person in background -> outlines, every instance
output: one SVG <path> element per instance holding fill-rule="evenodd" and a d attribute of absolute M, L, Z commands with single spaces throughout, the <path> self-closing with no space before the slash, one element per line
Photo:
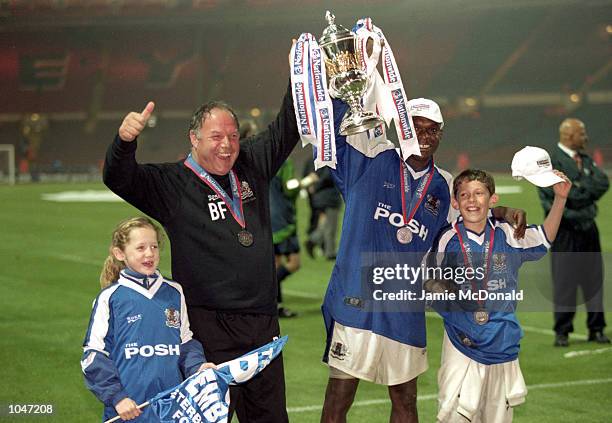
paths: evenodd
<path fill-rule="evenodd" d="M 298 315 L 283 305 L 282 287 L 281 282 L 300 268 L 299 244 L 297 236 L 296 213 L 295 201 L 299 186 L 290 188 L 286 185 L 293 177 L 293 164 L 288 158 L 270 183 L 270 208 L 275 256 L 275 263 L 278 288 L 277 298 L 279 318 L 290 318 Z M 255 121 L 250 118 L 241 123 L 240 134 L 241 139 L 245 139 L 258 131 L 258 127 Z"/>
<path fill-rule="evenodd" d="M 597 343 L 610 343 L 610 339 L 603 333 L 606 325 L 603 307 L 603 265 L 599 233 L 595 220 L 598 211 L 596 202 L 609 190 L 609 178 L 584 150 L 588 140 L 585 124 L 577 118 L 567 118 L 559 126 L 559 141 L 551 156 L 552 166 L 566 174 L 572 184 L 558 234 L 552 245 L 551 266 L 553 284 L 555 347 L 565 347 L 569 346 L 569 334 L 574 331 L 573 320 L 575 314 L 577 290 L 580 286 L 586 304 L 587 316 L 588 340 Z M 544 212 L 548 214 L 552 205 L 554 194 L 552 188 L 539 188 L 539 195 Z"/>
<path fill-rule="evenodd" d="M 305 243 L 305 247 L 308 254 L 313 259 L 315 247 L 320 248 L 325 258 L 329 260 L 335 260 L 337 252 L 336 248 L 336 244 L 338 221 L 342 204 L 342 200 L 339 192 L 334 184 L 331 172 L 328 167 L 323 167 L 315 172 L 314 168 L 314 164 L 312 160 L 307 160 L 305 166 L 302 180 L 308 193 L 311 212 L 310 224 L 308 232 L 308 237 Z"/>
<path fill-rule="evenodd" d="M 291 159 L 287 159 L 270 183 L 270 207 L 272 231 L 275 256 L 276 274 L 278 285 L 278 312 L 280 318 L 290 318 L 298 315 L 283 305 L 282 287 L 281 282 L 300 268 L 300 248 L 297 234 L 296 199 L 299 192 L 299 183 L 294 177 L 294 167 Z"/>

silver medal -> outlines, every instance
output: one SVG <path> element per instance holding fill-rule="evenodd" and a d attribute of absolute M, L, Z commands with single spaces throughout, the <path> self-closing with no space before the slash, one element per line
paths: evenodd
<path fill-rule="evenodd" d="M 242 230 L 237 234 L 238 240 L 241 245 L 245 247 L 248 247 L 252 245 L 254 241 L 254 239 L 253 235 L 249 232 L 245 230 Z"/>
<path fill-rule="evenodd" d="M 413 237 L 412 231 L 406 226 L 403 226 L 397 230 L 397 238 L 399 242 L 403 244 L 407 244 L 411 242 Z"/>
<path fill-rule="evenodd" d="M 489 320 L 489 313 L 485 310 L 477 310 L 474 314 L 474 318 L 476 322 L 480 325 L 482 325 L 486 324 Z"/>

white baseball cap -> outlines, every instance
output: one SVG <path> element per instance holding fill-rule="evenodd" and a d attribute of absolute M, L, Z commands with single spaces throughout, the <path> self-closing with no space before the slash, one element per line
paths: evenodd
<path fill-rule="evenodd" d="M 553 169 L 549 155 L 546 150 L 538 147 L 527 146 L 516 153 L 513 158 L 511 166 L 513 177 L 518 180 L 524 178 L 535 185 L 541 187 L 547 187 L 560 182 L 564 182 L 564 180 L 553 172 Z"/>
<path fill-rule="evenodd" d="M 424 117 L 438 123 L 440 123 L 441 129 L 444 125 L 444 121 L 440 109 L 439 105 L 435 102 L 429 99 L 421 98 L 417 98 L 408 101 L 407 105 L 409 113 L 413 116 L 419 116 Z"/>

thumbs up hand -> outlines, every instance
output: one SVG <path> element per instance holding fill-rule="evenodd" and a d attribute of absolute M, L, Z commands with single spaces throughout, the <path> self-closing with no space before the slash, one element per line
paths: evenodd
<path fill-rule="evenodd" d="M 131 112 L 126 115 L 118 131 L 120 139 L 126 142 L 132 142 L 143 130 L 154 109 L 155 105 L 153 101 L 149 101 L 141 113 L 135 112 Z"/>

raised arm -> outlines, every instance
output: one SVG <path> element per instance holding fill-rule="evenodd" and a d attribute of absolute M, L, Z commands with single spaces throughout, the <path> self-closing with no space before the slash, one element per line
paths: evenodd
<path fill-rule="evenodd" d="M 271 122 L 265 130 L 245 140 L 241 140 L 241 156 L 245 155 L 249 158 L 249 162 L 255 165 L 259 171 L 266 175 L 268 179 L 274 177 L 281 166 L 293 150 L 299 139 L 299 135 L 293 109 L 293 101 L 291 93 L 291 85 L 289 84 L 280 109 L 274 121 Z"/>
<path fill-rule="evenodd" d="M 555 170 L 554 172 L 559 176 L 564 179 L 565 182 L 560 182 L 554 185 L 553 184 L 554 198 L 551 208 L 543 224 L 544 230 L 547 238 L 551 243 L 556 237 L 566 203 L 572 184 L 566 176 L 566 175 L 559 171 Z"/>
<path fill-rule="evenodd" d="M 169 219 L 178 202 L 176 180 L 170 180 L 162 165 L 151 164 L 139 165 L 136 161 L 137 138 L 143 130 L 155 107 L 154 102 L 149 102 L 142 112 L 131 112 L 126 115 L 119 128 L 118 133 L 113 142 L 108 148 L 105 160 L 103 174 L 103 181 L 108 188 L 129 203 L 143 212 L 163 223 Z"/>

